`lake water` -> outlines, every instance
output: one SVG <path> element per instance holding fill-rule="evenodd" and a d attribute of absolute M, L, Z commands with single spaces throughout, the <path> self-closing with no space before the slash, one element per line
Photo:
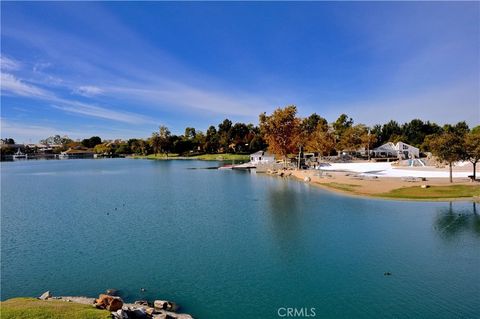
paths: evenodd
<path fill-rule="evenodd" d="M 316 318 L 478 318 L 480 311 L 480 215 L 474 214 L 473 203 L 437 203 L 386 201 L 341 196 L 298 182 L 242 171 L 222 171 L 204 168 L 220 164 L 213 162 L 189 161 L 158 161 L 123 159 L 99 160 L 27 161 L 1 163 L 1 300 L 17 296 L 37 296 L 47 289 L 58 295 L 97 295 L 108 288 L 118 288 L 126 300 L 161 298 L 174 300 L 183 306 L 183 310 L 199 318 L 278 318 L 278 307 L 315 308 Z"/>

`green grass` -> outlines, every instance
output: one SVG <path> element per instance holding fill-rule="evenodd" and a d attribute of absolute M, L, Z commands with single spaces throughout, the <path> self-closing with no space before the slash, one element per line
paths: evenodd
<path fill-rule="evenodd" d="M 203 160 L 209 160 L 216 161 L 214 160 L 227 161 L 248 161 L 251 157 L 247 154 L 233 154 L 228 153 L 224 154 L 205 154 L 191 157 L 194 159 Z"/>
<path fill-rule="evenodd" d="M 471 197 L 480 196 L 480 186 L 472 185 L 450 185 L 448 186 L 433 186 L 424 189 L 419 186 L 406 187 L 393 190 L 387 193 L 378 194 L 379 196 L 384 197 L 392 198 L 411 199 L 436 199 L 459 198 L 467 198 Z"/>
<path fill-rule="evenodd" d="M 359 187 L 359 185 L 349 184 L 338 183 L 334 182 L 329 182 L 331 183 L 323 183 L 320 185 L 325 185 L 325 186 L 340 190 L 345 191 L 354 192 L 356 187 Z"/>
<path fill-rule="evenodd" d="M 151 154 L 149 155 L 134 155 L 133 158 L 144 159 L 172 159 L 180 156 L 178 155 L 180 154 L 168 154 L 168 158 L 165 154 Z"/>
<path fill-rule="evenodd" d="M 168 159 L 165 154 L 152 154 L 145 156 L 136 155 L 132 158 L 145 159 L 155 159 L 159 160 L 170 159 L 190 159 L 195 160 L 218 161 L 249 161 L 249 154 L 233 154 L 227 153 L 225 154 L 206 154 L 186 157 L 184 156 L 179 156 L 179 154 L 169 154 Z"/>
<path fill-rule="evenodd" d="M 50 300 L 44 301 L 33 298 L 13 298 L 0 303 L 0 314 L 2 319 L 111 319 L 111 314 L 109 311 L 96 309 L 92 306 L 75 303 L 56 300 Z"/>

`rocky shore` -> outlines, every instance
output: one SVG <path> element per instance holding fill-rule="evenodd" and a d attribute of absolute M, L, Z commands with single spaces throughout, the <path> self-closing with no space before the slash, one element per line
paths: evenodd
<path fill-rule="evenodd" d="M 155 300 L 152 302 L 145 300 L 140 300 L 133 303 L 126 303 L 118 295 L 118 291 L 114 289 L 108 289 L 104 294 L 100 294 L 98 298 L 94 298 L 79 296 L 54 296 L 48 291 L 42 294 L 38 299 L 43 300 L 55 300 L 90 305 L 93 307 L 100 309 L 104 309 L 111 312 L 112 319 L 193 319 L 192 315 L 177 312 L 180 308 L 180 306 L 174 302 L 165 300 Z"/>

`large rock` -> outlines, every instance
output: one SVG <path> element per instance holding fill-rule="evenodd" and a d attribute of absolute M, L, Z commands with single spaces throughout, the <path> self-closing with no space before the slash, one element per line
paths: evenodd
<path fill-rule="evenodd" d="M 117 319 L 129 319 L 127 312 L 122 309 L 120 309 L 115 312 L 112 312 L 112 318 Z"/>
<path fill-rule="evenodd" d="M 151 307 L 147 307 L 146 309 L 145 307 L 145 311 L 148 316 L 152 316 L 155 312 L 156 311 L 155 309 Z"/>
<path fill-rule="evenodd" d="M 128 319 L 146 319 L 147 317 L 147 315 L 144 309 L 142 308 L 138 308 L 136 309 L 135 309 L 128 311 Z"/>
<path fill-rule="evenodd" d="M 107 289 L 106 292 L 107 295 L 114 296 L 119 296 L 119 293 L 117 289 L 110 288 L 112 289 Z"/>
<path fill-rule="evenodd" d="M 171 311 L 175 312 L 176 311 L 180 308 L 179 307 L 176 303 L 168 301 L 162 300 L 155 300 L 154 303 L 154 308 L 157 310 L 164 310 Z"/>
<path fill-rule="evenodd" d="M 149 307 L 150 306 L 147 300 L 137 300 L 139 301 L 135 301 L 134 304 L 137 305 Z"/>
<path fill-rule="evenodd" d="M 161 311 L 159 314 L 155 314 L 151 317 L 154 319 L 193 319 L 193 317 L 191 315 L 187 314 L 179 314 L 172 312 L 165 311 Z"/>
<path fill-rule="evenodd" d="M 119 297 L 116 297 L 104 294 L 100 294 L 98 299 L 95 300 L 95 305 L 97 308 L 104 309 L 114 312 L 122 308 L 123 304 L 123 300 Z"/>
<path fill-rule="evenodd" d="M 52 297 L 51 293 L 49 292 L 51 291 L 47 291 L 45 292 L 39 297 L 37 298 L 41 300 L 46 300 Z"/>

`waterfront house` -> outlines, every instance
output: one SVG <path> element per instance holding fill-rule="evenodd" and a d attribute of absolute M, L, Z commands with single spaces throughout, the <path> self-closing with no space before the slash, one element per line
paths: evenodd
<path fill-rule="evenodd" d="M 94 156 L 94 152 L 88 149 L 83 149 L 80 148 L 76 149 L 70 149 L 66 151 L 62 152 L 61 151 L 60 158 L 93 158 Z"/>
<path fill-rule="evenodd" d="M 271 164 L 275 163 L 275 159 L 274 155 L 264 151 L 259 151 L 250 155 L 250 163 L 255 164 L 253 165 L 262 164 Z"/>

